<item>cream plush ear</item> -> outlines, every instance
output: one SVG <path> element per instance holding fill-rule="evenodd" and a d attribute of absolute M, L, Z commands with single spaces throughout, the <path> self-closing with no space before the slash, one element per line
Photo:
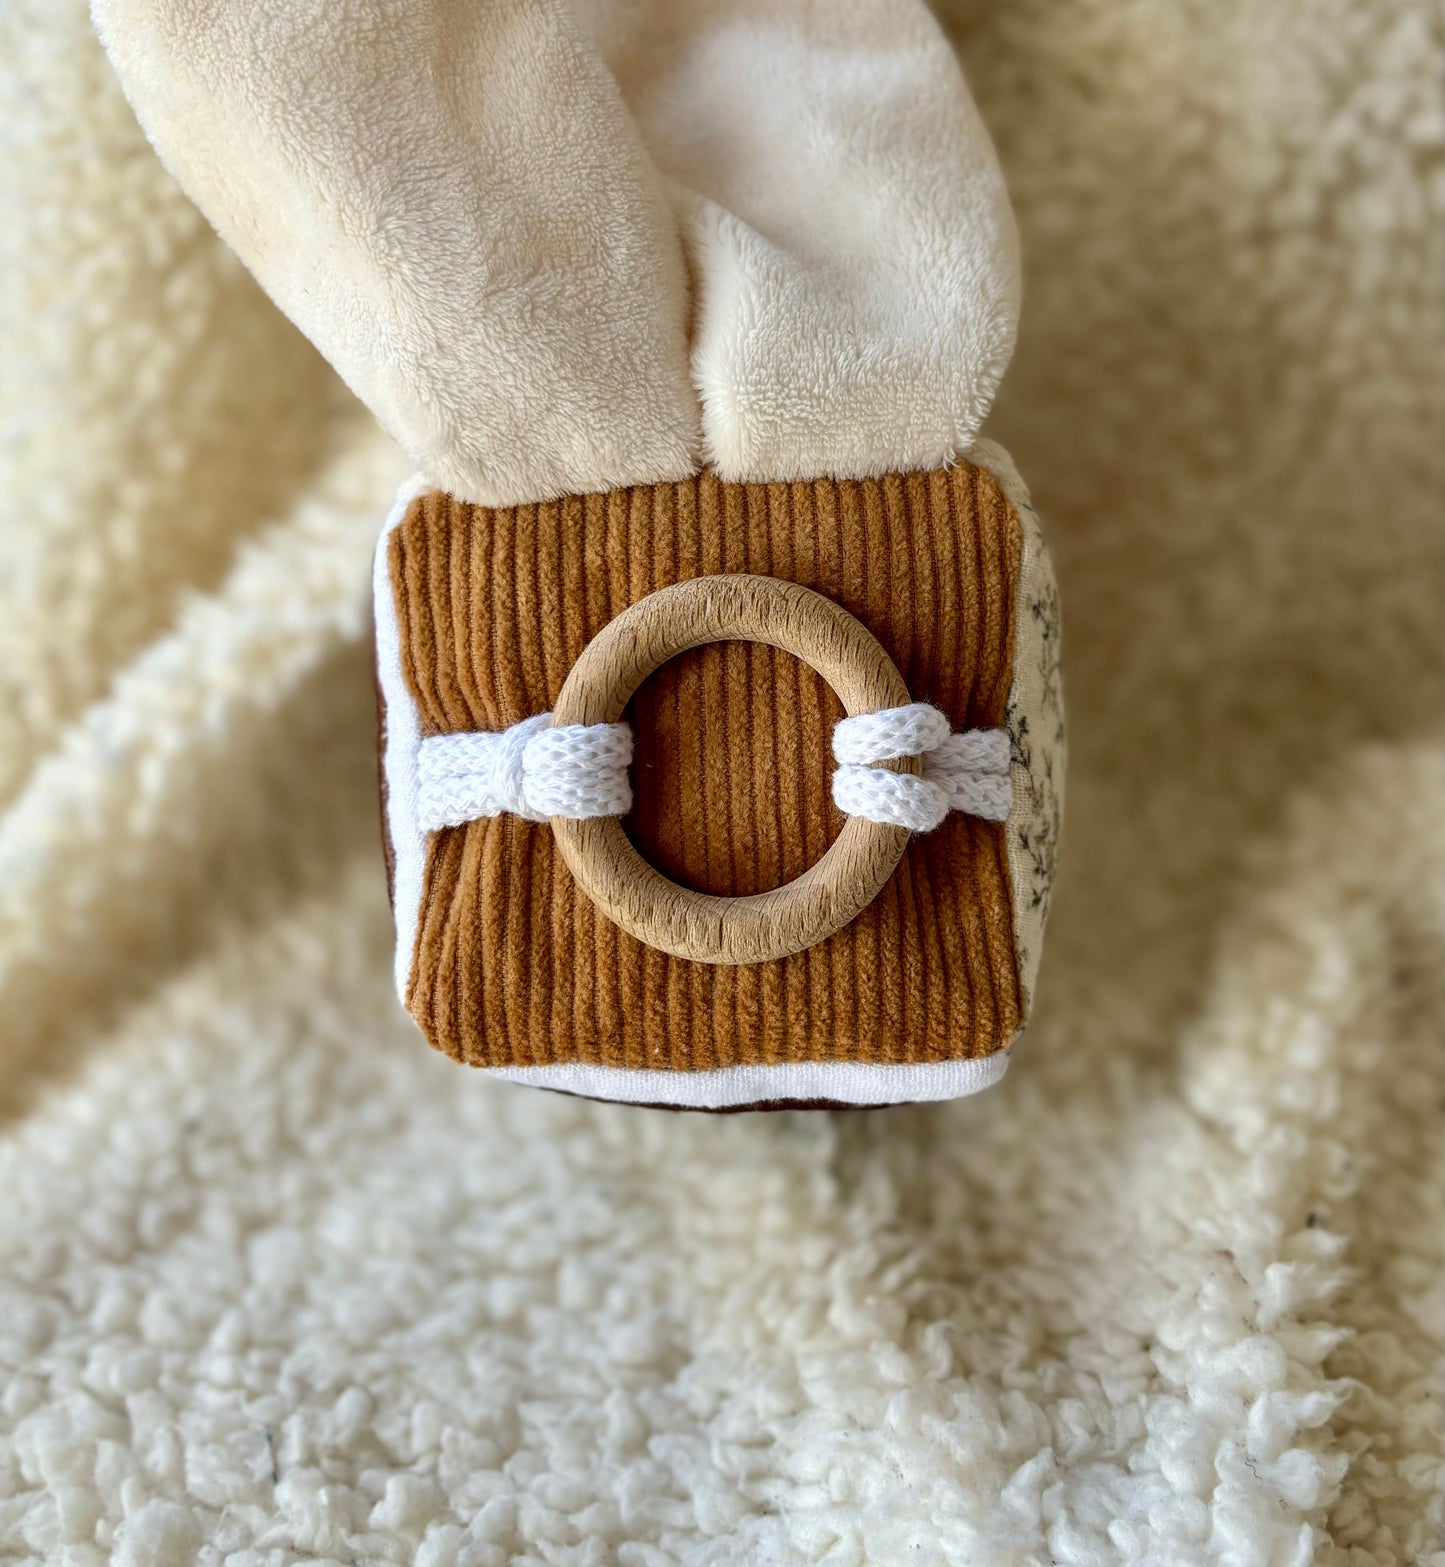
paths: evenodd
<path fill-rule="evenodd" d="M 693 375 L 701 399 L 704 450 L 725 479 L 748 480 L 866 476 L 941 464 L 967 448 L 979 431 L 1013 350 L 1021 294 L 1016 233 L 999 165 L 950 45 L 922 0 L 691 0 L 577 0 L 598 48 L 617 77 L 659 170 L 672 181 L 692 262 L 695 292 Z"/>
<path fill-rule="evenodd" d="M 632 117 L 564 0 L 111 0 L 94 0 L 95 22 L 142 125 L 177 178 L 286 313 L 309 335 L 433 483 L 463 498 L 499 506 L 623 484 L 678 478 L 696 469 L 698 408 L 689 376 L 685 271 L 674 216 Z"/>

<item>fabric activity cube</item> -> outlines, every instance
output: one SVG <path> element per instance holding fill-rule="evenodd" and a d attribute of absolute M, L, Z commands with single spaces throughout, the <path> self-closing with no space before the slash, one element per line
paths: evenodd
<path fill-rule="evenodd" d="M 508 1078 L 600 1098 L 692 1108 L 878 1104 L 953 1097 L 996 1081 L 1029 1011 L 1058 838 L 1064 757 L 1056 592 L 1035 514 L 1004 452 L 984 443 L 951 468 L 868 479 L 767 484 L 722 483 L 715 475 L 503 509 L 462 503 L 435 489 L 402 497 L 378 547 L 375 581 L 386 835 L 398 934 L 397 989 L 428 1040 L 444 1054 Z"/>

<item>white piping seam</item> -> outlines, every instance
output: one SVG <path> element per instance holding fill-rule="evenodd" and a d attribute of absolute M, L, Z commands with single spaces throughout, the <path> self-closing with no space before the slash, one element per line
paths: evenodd
<path fill-rule="evenodd" d="M 418 818 L 418 758 L 421 740 L 419 713 L 403 675 L 400 636 L 388 564 L 389 537 L 404 518 L 412 500 L 434 487 L 416 475 L 401 485 L 380 536 L 373 561 L 373 593 L 377 670 L 385 708 L 384 774 L 387 788 L 386 814 L 393 861 L 392 902 L 397 939 L 394 966 L 395 985 L 403 1007 L 406 1003 L 422 896 L 426 846 Z"/>
<path fill-rule="evenodd" d="M 948 1100 L 976 1093 L 996 1083 L 1008 1068 L 1009 1052 L 1002 1049 L 982 1058 L 910 1064 L 872 1064 L 856 1062 L 811 1062 L 741 1066 L 699 1071 L 618 1068 L 570 1062 L 543 1066 L 482 1068 L 488 1075 L 513 1082 L 560 1090 L 595 1099 L 702 1109 L 715 1109 L 783 1101 L 824 1101 L 857 1106 Z"/>

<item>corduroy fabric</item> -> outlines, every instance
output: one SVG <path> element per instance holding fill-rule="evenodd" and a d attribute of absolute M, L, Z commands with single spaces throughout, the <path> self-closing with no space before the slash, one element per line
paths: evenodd
<path fill-rule="evenodd" d="M 764 485 L 726 485 L 713 476 L 494 511 L 433 492 L 416 500 L 388 543 L 404 671 L 427 734 L 502 728 L 551 706 L 585 643 L 625 607 L 666 584 L 715 572 L 754 572 L 799 582 L 836 600 L 869 627 L 893 656 L 914 698 L 940 706 L 955 729 L 1002 725 L 1010 685 L 1020 541 L 1018 517 L 988 471 L 963 462 L 951 469 L 866 480 Z M 566 1061 L 685 1070 L 797 1060 L 928 1061 L 984 1055 L 1006 1046 L 1021 1022 L 1004 826 L 954 814 L 936 831 L 914 839 L 884 893 L 850 925 L 814 948 L 779 961 L 732 968 L 688 962 L 646 947 L 606 920 L 575 887 L 546 826 L 504 815 L 436 833 L 429 849 L 408 1004 L 427 1038 L 448 1056 L 477 1065 L 538 1065 Z M 635 809 L 625 825 L 646 857 L 680 882 L 719 894 L 753 893 L 795 877 L 822 854 L 843 822 L 830 802 L 830 729 L 842 710 L 822 679 L 793 658 L 764 647 L 728 644 L 693 650 L 654 674 L 633 701 Z"/>

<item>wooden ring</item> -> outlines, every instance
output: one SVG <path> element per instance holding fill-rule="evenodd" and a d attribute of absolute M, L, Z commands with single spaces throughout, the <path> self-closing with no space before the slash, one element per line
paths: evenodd
<path fill-rule="evenodd" d="M 823 856 L 803 874 L 773 891 L 728 898 L 677 885 L 643 859 L 615 817 L 550 820 L 558 848 L 578 885 L 607 917 L 645 944 L 691 961 L 734 965 L 774 960 L 811 947 L 847 924 L 876 897 L 893 873 L 911 836 L 907 829 L 851 816 Z M 553 711 L 554 725 L 617 723 L 638 686 L 658 667 L 688 649 L 716 641 L 747 641 L 776 647 L 806 662 L 830 684 L 850 716 L 905 705 L 911 700 L 902 676 L 882 645 L 855 617 L 825 597 L 801 585 L 759 575 L 731 574 L 692 579 L 660 589 L 620 613 L 585 647 L 566 679 Z M 899 773 L 920 773 L 919 759 L 909 756 L 884 764 Z"/>

